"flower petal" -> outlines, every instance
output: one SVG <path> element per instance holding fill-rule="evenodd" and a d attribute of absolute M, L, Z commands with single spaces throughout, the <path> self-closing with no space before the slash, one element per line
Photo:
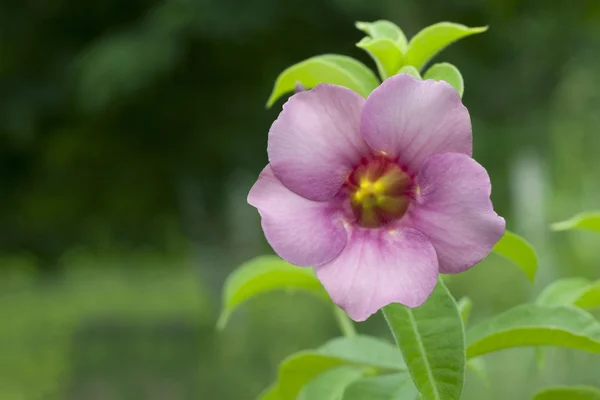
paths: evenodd
<path fill-rule="evenodd" d="M 427 238 L 416 230 L 403 228 L 395 230 L 381 229 L 357 229 L 350 230 L 347 245 L 337 258 L 328 263 L 316 268 L 316 274 L 335 303 L 343 309 L 354 321 L 363 321 L 382 307 L 394 302 L 401 303 L 409 307 L 416 307 L 424 303 L 437 284 L 438 264 L 435 250 Z"/>
<path fill-rule="evenodd" d="M 469 156 L 457 153 L 446 153 L 431 156 L 423 164 L 418 174 L 419 193 L 401 222 L 405 226 L 419 230 L 430 240 L 437 252 L 441 273 L 456 273 L 464 271 L 475 265 L 488 255 L 497 241 L 503 236 L 505 229 L 505 220 L 496 214 L 490 199 L 491 189 L 490 179 L 486 170 Z"/>
<path fill-rule="evenodd" d="M 388 79 L 372 92 L 365 102 L 361 123 L 361 133 L 366 141 L 373 150 L 385 152 L 392 157 L 398 157 L 400 163 L 412 172 L 416 172 L 427 157 L 433 154 L 447 152 L 455 152 L 472 155 L 472 132 L 469 114 L 456 90 L 446 82 L 429 80 L 422 81 L 405 74 L 399 74 Z"/>
<path fill-rule="evenodd" d="M 309 91 L 300 92 L 292 96 L 284 106 L 278 118 L 272 125 L 269 133 L 268 146 L 269 161 L 277 178 L 289 189 L 306 198 L 318 201 L 329 200 L 337 194 L 350 170 L 368 151 L 368 147 L 360 135 L 359 131 L 361 111 L 365 100 L 361 96 L 349 89 L 340 86 L 321 84 Z"/>
<path fill-rule="evenodd" d="M 271 167 L 267 165 L 261 173 L 257 181 L 250 191 L 248 198 L 248 203 L 257 208 L 261 216 L 261 224 L 267 240 L 274 250 L 282 259 L 299 266 L 314 266 L 329 262 L 339 254 L 346 244 L 346 232 L 337 206 L 332 202 L 317 202 L 305 199 L 286 188 L 274 175 Z"/>

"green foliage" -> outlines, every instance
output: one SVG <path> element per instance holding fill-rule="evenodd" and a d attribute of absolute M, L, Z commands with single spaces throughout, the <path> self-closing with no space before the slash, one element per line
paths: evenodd
<path fill-rule="evenodd" d="M 372 90 L 378 86 L 379 82 L 377 78 L 370 69 L 360 62 L 350 57 L 339 55 L 327 54 L 310 58 L 285 69 L 277 78 L 271 94 L 267 102 L 267 107 L 271 107 L 278 99 L 286 93 L 293 91 L 298 81 L 307 89 L 311 88 L 321 83 L 335 84 L 349 88 L 366 97 Z"/>
<path fill-rule="evenodd" d="M 382 80 L 384 80 L 393 75 L 398 71 L 402 64 L 403 55 L 395 43 L 390 39 L 385 37 L 376 39 L 366 37 L 356 44 L 356 46 L 366 51 L 376 63 L 379 74 Z"/>
<path fill-rule="evenodd" d="M 595 231 L 600 233 L 600 212 L 586 212 L 578 214 L 571 218 L 567 220 L 555 223 L 551 225 L 552 230 L 558 231 L 567 230 L 573 230 L 577 229 L 582 230 L 588 230 Z"/>
<path fill-rule="evenodd" d="M 426 65 L 428 61 L 450 44 L 460 39 L 470 35 L 481 33 L 486 31 L 488 27 L 478 27 L 472 28 L 459 24 L 447 22 L 440 22 L 425 28 L 412 37 L 409 43 L 405 63 L 411 65 L 420 71 Z"/>
<path fill-rule="evenodd" d="M 455 301 L 441 279 L 431 296 L 422 306 L 412 309 L 399 304 L 391 304 L 383 308 L 383 313 L 399 347 L 402 351 L 404 358 L 414 382 L 424 400 L 459 399 L 463 389 L 465 369 L 465 344 L 463 323 Z"/>
<path fill-rule="evenodd" d="M 422 78 L 418 70 L 412 66 L 408 65 L 405 65 L 400 69 L 398 73 L 400 74 L 405 73 L 403 74 L 408 74 L 418 79 L 422 79 Z"/>
<path fill-rule="evenodd" d="M 379 20 L 372 22 L 356 22 L 355 27 L 367 34 L 370 38 L 374 39 L 387 38 L 393 41 L 403 55 L 406 53 L 408 46 L 407 38 L 399 26 L 389 21 L 385 20 Z"/>
<path fill-rule="evenodd" d="M 549 306 L 558 305 L 574 305 L 584 309 L 592 309 L 600 306 L 600 281 L 591 282 L 589 279 L 578 277 L 566 278 L 557 280 L 546 287 L 540 294 L 536 300 L 536 303 Z"/>
<path fill-rule="evenodd" d="M 545 306 L 537 304 L 524 304 L 516 307 L 486 320 L 467 330 L 466 336 L 467 342 L 467 357 L 471 358 L 484 354 L 508 348 L 524 346 L 542 346 L 547 345 L 564 347 L 582 350 L 595 353 L 600 353 L 600 323 L 591 315 L 584 311 L 573 307 L 555 306 Z"/>
<path fill-rule="evenodd" d="M 572 387 L 553 387 L 544 389 L 535 394 L 532 400 L 600 400 L 600 389 L 594 387 L 584 386 L 574 386 Z"/>
<path fill-rule="evenodd" d="M 592 309 L 600 307 L 600 280 L 598 280 L 589 284 L 585 291 L 577 298 L 574 304 L 579 307 L 585 309 Z"/>
<path fill-rule="evenodd" d="M 405 371 L 406 367 L 402 358 L 402 354 L 392 345 L 379 339 L 363 336 L 353 336 L 355 337 L 334 339 L 315 351 L 305 351 L 292 355 L 282 362 L 279 369 L 278 384 L 279 400 L 295 400 L 305 385 L 320 374 L 331 369 L 344 366 L 360 367 L 362 371 L 367 371 L 371 374 L 386 373 Z"/>
<path fill-rule="evenodd" d="M 233 310 L 243 303 L 261 294 L 276 290 L 300 291 L 312 294 L 329 302 L 329 297 L 320 283 L 316 278 L 312 269 L 296 267 L 275 256 L 260 256 L 243 264 L 228 277 L 223 290 L 223 308 L 217 325 L 220 329 L 224 328 Z"/>
<path fill-rule="evenodd" d="M 344 366 L 328 370 L 320 374 L 303 387 L 297 400 L 339 400 L 348 386 L 362 377 L 366 371 L 366 368 L 355 366 Z"/>
<path fill-rule="evenodd" d="M 418 393 L 413 383 L 408 374 L 390 374 L 380 376 L 363 378 L 351 384 L 345 391 L 340 400 L 413 400 L 417 398 Z"/>
<path fill-rule="evenodd" d="M 495 246 L 493 250 L 496 253 L 503 256 L 511 261 L 519 267 L 524 272 L 531 282 L 534 282 L 538 266 L 537 256 L 533 248 L 525 239 L 518 235 L 507 230 L 504 235 Z"/>
<path fill-rule="evenodd" d="M 407 41 L 406 37 L 400 28 L 396 25 L 389 21 L 381 20 L 370 23 L 366 22 L 356 22 L 356 27 L 368 35 L 356 44 L 356 46 L 366 51 L 376 63 L 377 69 L 382 80 L 384 80 L 397 73 L 402 64 L 407 48 Z"/>
<path fill-rule="evenodd" d="M 266 389 L 265 391 L 260 394 L 257 400 L 279 400 L 279 389 L 277 385 L 275 384 Z"/>
<path fill-rule="evenodd" d="M 459 70 L 453 65 L 449 63 L 438 63 L 433 65 L 428 69 L 424 75 L 423 79 L 430 79 L 438 81 L 444 81 L 448 83 L 454 87 L 462 98 L 464 90 L 464 82 L 461 74 Z"/>

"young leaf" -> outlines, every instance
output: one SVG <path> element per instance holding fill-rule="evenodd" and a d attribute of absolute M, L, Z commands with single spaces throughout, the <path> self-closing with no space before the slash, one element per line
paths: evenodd
<path fill-rule="evenodd" d="M 464 82 L 461 74 L 459 70 L 453 65 L 449 63 L 437 63 L 430 67 L 426 72 L 423 79 L 430 79 L 438 81 L 444 81 L 448 83 L 456 89 L 461 97 L 463 96 L 464 88 Z"/>
<path fill-rule="evenodd" d="M 302 389 L 297 400 L 339 400 L 345 390 L 349 385 L 363 376 L 365 372 L 365 368 L 354 366 L 344 366 L 328 370 L 320 374 L 314 378 L 306 385 Z"/>
<path fill-rule="evenodd" d="M 588 386 L 575 386 L 571 387 L 555 387 L 543 389 L 534 395 L 533 400 L 600 400 L 600 389 Z"/>
<path fill-rule="evenodd" d="M 457 304 L 463 323 L 466 326 L 468 323 L 472 307 L 472 303 L 471 299 L 467 297 L 462 297 Z"/>
<path fill-rule="evenodd" d="M 223 308 L 217 325 L 219 329 L 223 329 L 234 309 L 241 304 L 258 295 L 279 289 L 297 290 L 312 294 L 330 303 L 328 295 L 314 275 L 313 269 L 296 267 L 275 256 L 260 256 L 245 263 L 233 272 L 227 279 L 224 286 L 223 299 Z"/>
<path fill-rule="evenodd" d="M 343 366 L 352 366 L 369 368 L 373 373 L 384 373 L 406 371 L 406 366 L 399 350 L 394 346 L 384 341 L 366 336 L 354 336 L 334 339 L 317 350 L 300 352 L 289 357 L 281 363 L 279 370 L 279 392 L 280 400 L 295 400 L 303 386 L 319 374 L 330 369 Z"/>
<path fill-rule="evenodd" d="M 371 23 L 367 22 L 356 22 L 356 28 L 364 32 L 373 39 L 386 38 L 391 39 L 397 46 L 402 53 L 405 54 L 407 50 L 408 46 L 407 40 L 405 35 L 401 29 L 398 26 L 391 22 L 386 20 L 379 20 Z"/>
<path fill-rule="evenodd" d="M 552 306 L 573 305 L 587 290 L 591 282 L 587 279 L 579 277 L 567 278 L 555 281 L 548 285 L 540 294 L 536 300 L 536 303 L 541 305 Z"/>
<path fill-rule="evenodd" d="M 401 66 L 403 58 L 403 55 L 394 42 L 390 39 L 385 37 L 376 39 L 366 37 L 356 44 L 356 46 L 366 51 L 376 63 L 379 74 L 382 80 L 384 80 L 398 72 Z"/>
<path fill-rule="evenodd" d="M 404 356 L 405 361 L 415 384 L 421 395 L 423 400 L 448 400 L 459 399 L 463 388 L 465 371 L 465 344 L 463 323 L 455 301 L 441 279 L 430 298 L 420 307 L 412 309 L 399 304 L 391 304 L 383 308 L 384 316 Z"/>
<path fill-rule="evenodd" d="M 422 78 L 418 70 L 412 66 L 408 65 L 404 65 L 398 72 L 398 74 L 402 74 L 403 73 L 408 74 L 418 79 L 422 79 Z"/>
<path fill-rule="evenodd" d="M 581 213 L 576 215 L 570 219 L 565 221 L 555 223 L 551 225 L 552 230 L 557 231 L 577 229 L 594 231 L 600 233 L 600 212 L 587 212 L 585 213 Z"/>
<path fill-rule="evenodd" d="M 408 374 L 391 374 L 379 376 L 363 378 L 353 383 L 347 387 L 340 400 L 413 400 L 417 398 L 418 393 L 413 383 Z"/>
<path fill-rule="evenodd" d="M 484 354 L 508 348 L 526 346 L 539 346 L 550 345 L 577 349 L 600 354 L 600 323 L 592 315 L 578 308 L 561 306 L 546 306 L 535 304 L 524 304 L 497 315 L 467 330 L 467 357 L 471 358 Z"/>
<path fill-rule="evenodd" d="M 257 400 L 279 400 L 279 393 L 277 384 L 273 384 L 266 389 L 258 396 Z"/>
<path fill-rule="evenodd" d="M 531 245 L 523 238 L 518 235 L 507 230 L 503 236 L 493 249 L 494 252 L 505 257 L 517 265 L 524 272 L 531 282 L 534 282 L 536 273 L 538 266 L 537 256 Z"/>
<path fill-rule="evenodd" d="M 476 27 L 472 28 L 459 24 L 447 22 L 441 22 L 425 28 L 416 34 L 409 42 L 405 63 L 411 65 L 420 70 L 424 67 L 427 62 L 439 52 L 452 43 L 464 37 L 486 31 L 488 27 Z"/>
<path fill-rule="evenodd" d="M 294 90 L 299 81 L 307 90 L 321 83 L 329 83 L 343 86 L 355 91 L 365 97 L 375 88 L 379 85 L 379 81 L 373 72 L 366 66 L 359 61 L 350 57 L 339 55 L 327 54 L 313 57 L 285 69 L 278 77 L 276 81 L 272 92 L 267 102 L 267 107 L 270 107 L 283 95 Z"/>

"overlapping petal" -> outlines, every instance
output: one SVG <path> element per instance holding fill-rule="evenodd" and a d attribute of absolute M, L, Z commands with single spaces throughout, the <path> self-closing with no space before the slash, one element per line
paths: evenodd
<path fill-rule="evenodd" d="M 327 202 L 317 202 L 305 199 L 286 188 L 273 174 L 272 168 L 268 165 L 261 173 L 258 180 L 252 188 L 248 196 L 248 203 L 257 208 L 261 216 L 262 228 L 269 243 L 277 254 L 286 261 L 299 266 L 314 266 L 326 263 L 336 257 L 346 245 L 347 235 L 339 214 L 340 209 Z"/>
<path fill-rule="evenodd" d="M 365 229 L 357 228 L 349 231 L 348 244 L 336 259 L 316 268 L 316 274 L 335 303 L 345 310 L 350 317 L 356 321 L 363 321 L 382 307 L 393 302 L 401 303 L 409 307 L 417 307 L 427 299 L 435 287 L 438 273 L 438 263 L 435 251 L 432 245 L 424 235 L 413 229 Z"/>
<path fill-rule="evenodd" d="M 292 191 L 310 200 L 322 201 L 332 199 L 341 187 L 347 175 L 362 156 L 368 154 L 368 147 L 359 133 L 361 111 L 365 100 L 359 95 L 349 89 L 340 86 L 321 84 L 309 91 L 300 92 L 292 96 L 284 106 L 278 118 L 273 124 L 269 132 L 268 147 L 269 161 L 277 178 Z"/>
<path fill-rule="evenodd" d="M 361 125 L 361 134 L 373 150 L 384 152 L 394 158 L 398 157 L 400 163 L 412 172 L 416 172 L 427 157 L 440 152 L 455 152 L 472 155 L 472 133 L 469 113 L 462 103 L 460 97 L 455 89 L 445 82 L 438 82 L 431 80 L 422 81 L 405 74 L 399 74 L 388 79 L 371 93 L 364 104 Z"/>
<path fill-rule="evenodd" d="M 487 256 L 505 231 L 505 220 L 497 215 L 490 200 L 491 184 L 487 171 L 468 155 L 456 153 L 446 153 L 431 156 L 423 164 L 418 174 L 419 193 L 402 221 L 402 225 L 413 228 L 423 233 L 432 243 L 437 253 L 441 273 L 458 273 L 470 268 Z"/>

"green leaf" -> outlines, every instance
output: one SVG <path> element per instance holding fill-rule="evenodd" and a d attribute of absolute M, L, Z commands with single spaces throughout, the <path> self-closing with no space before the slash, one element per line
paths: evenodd
<path fill-rule="evenodd" d="M 406 64 L 411 65 L 420 70 L 424 67 L 427 62 L 439 52 L 452 43 L 467 36 L 479 33 L 485 32 L 488 27 L 476 27 L 472 28 L 459 24 L 447 22 L 441 22 L 425 28 L 419 32 L 410 40 L 406 57 Z"/>
<path fill-rule="evenodd" d="M 555 231 L 571 230 L 575 229 L 596 231 L 600 233 L 600 212 L 588 212 L 582 213 L 576 215 L 570 219 L 565 221 L 555 223 L 551 225 L 551 229 Z"/>
<path fill-rule="evenodd" d="M 379 81 L 373 72 L 366 66 L 357 60 L 350 57 L 339 55 L 327 54 L 313 57 L 285 69 L 277 78 L 272 92 L 267 102 L 267 107 L 270 107 L 283 95 L 294 90 L 298 82 L 308 89 L 322 83 L 326 83 L 340 85 L 355 91 L 365 97 L 369 95 L 371 91 L 379 85 Z"/>
<path fill-rule="evenodd" d="M 406 365 L 403 359 L 402 354 L 397 347 L 381 339 L 364 335 L 358 335 L 351 337 L 343 337 L 332 339 L 320 347 L 317 351 L 321 354 L 334 357 L 340 357 L 350 363 L 360 364 L 374 367 L 383 370 L 406 371 Z"/>
<path fill-rule="evenodd" d="M 449 63 L 436 63 L 428 69 L 424 75 L 424 79 L 430 79 L 438 81 L 444 81 L 448 83 L 456 89 L 461 97 L 463 96 L 464 88 L 464 82 L 461 74 L 459 70 L 453 65 Z"/>
<path fill-rule="evenodd" d="M 600 400 L 600 389 L 588 386 L 575 386 L 571 387 L 555 387 L 543 389 L 534 395 L 533 400 Z"/>
<path fill-rule="evenodd" d="M 422 78 L 418 70 L 412 66 L 406 65 L 405 64 L 398 72 L 398 74 L 408 74 L 418 79 L 422 79 Z"/>
<path fill-rule="evenodd" d="M 413 380 L 423 399 L 449 400 L 459 399 L 463 388 L 465 369 L 465 344 L 463 324 L 455 301 L 441 279 L 432 295 L 422 306 L 412 309 L 399 304 L 391 304 L 383 308 L 384 315 L 402 353 Z"/>
<path fill-rule="evenodd" d="M 273 384 L 262 392 L 257 399 L 258 400 L 279 400 L 279 390 L 277 384 Z"/>
<path fill-rule="evenodd" d="M 600 280 L 594 282 L 590 284 L 585 292 L 575 301 L 574 305 L 584 309 L 591 309 L 595 308 L 600 307 Z"/>
<path fill-rule="evenodd" d="M 395 43 L 390 38 L 383 38 L 373 39 L 369 37 L 366 37 L 356 44 L 356 46 L 366 51 L 376 63 L 379 74 L 382 80 L 384 80 L 393 75 L 400 69 L 403 59 L 403 55 Z"/>
<path fill-rule="evenodd" d="M 312 269 L 297 267 L 286 262 L 275 256 L 260 256 L 245 263 L 233 272 L 227 279 L 224 286 L 223 299 L 223 308 L 217 325 L 219 329 L 223 329 L 226 325 L 229 317 L 236 307 L 258 295 L 281 289 L 301 291 L 312 294 L 330 303 L 329 297 L 320 283 L 316 278 Z"/>
<path fill-rule="evenodd" d="M 340 400 L 413 400 L 418 396 L 418 392 L 408 374 L 391 374 L 379 376 L 363 378 L 348 386 Z"/>
<path fill-rule="evenodd" d="M 397 46 L 402 53 L 405 55 L 408 47 L 407 39 L 402 30 L 395 24 L 386 20 L 379 20 L 371 23 L 367 22 L 356 22 L 356 28 L 364 32 L 373 39 L 386 38 L 391 39 Z"/>
<path fill-rule="evenodd" d="M 592 309 L 600 306 L 600 281 L 591 282 L 589 279 L 578 277 L 568 278 L 560 279 L 547 286 L 537 298 L 536 303 L 544 305 L 573 305 L 585 309 Z"/>
<path fill-rule="evenodd" d="M 394 346 L 384 341 L 366 336 L 354 336 L 334 339 L 317 350 L 300 352 L 289 357 L 281 363 L 279 370 L 279 392 L 280 400 L 295 400 L 303 386 L 321 373 L 330 369 L 343 366 L 353 366 L 369 368 L 372 373 L 384 373 L 406 371 L 406 366 L 399 350 Z"/>
<path fill-rule="evenodd" d="M 552 306 L 573 305 L 587 290 L 591 283 L 588 279 L 578 277 L 561 279 L 553 282 L 542 291 L 536 300 L 536 303 L 541 305 Z"/>
<path fill-rule="evenodd" d="M 518 235 L 507 230 L 503 236 L 493 249 L 494 252 L 507 258 L 519 267 L 524 272 L 531 282 L 535 282 L 535 277 L 538 266 L 537 256 L 533 248 L 525 239 Z"/>
<path fill-rule="evenodd" d="M 468 358 L 508 348 L 527 346 L 542 346 L 547 345 L 564 347 L 582 350 L 595 353 L 600 353 L 600 324 L 592 315 L 578 308 L 563 306 L 545 306 L 537 304 L 524 304 L 497 315 L 467 330 L 467 354 Z"/>
<path fill-rule="evenodd" d="M 301 390 L 298 400 L 339 400 L 348 386 L 355 381 L 362 377 L 365 372 L 365 368 L 354 366 L 344 366 L 328 370 L 320 374 L 314 378 L 306 385 Z"/>
<path fill-rule="evenodd" d="M 457 305 L 464 325 L 466 326 L 468 322 L 470 315 L 472 307 L 472 303 L 471 299 L 467 297 L 462 297 L 459 301 Z"/>

